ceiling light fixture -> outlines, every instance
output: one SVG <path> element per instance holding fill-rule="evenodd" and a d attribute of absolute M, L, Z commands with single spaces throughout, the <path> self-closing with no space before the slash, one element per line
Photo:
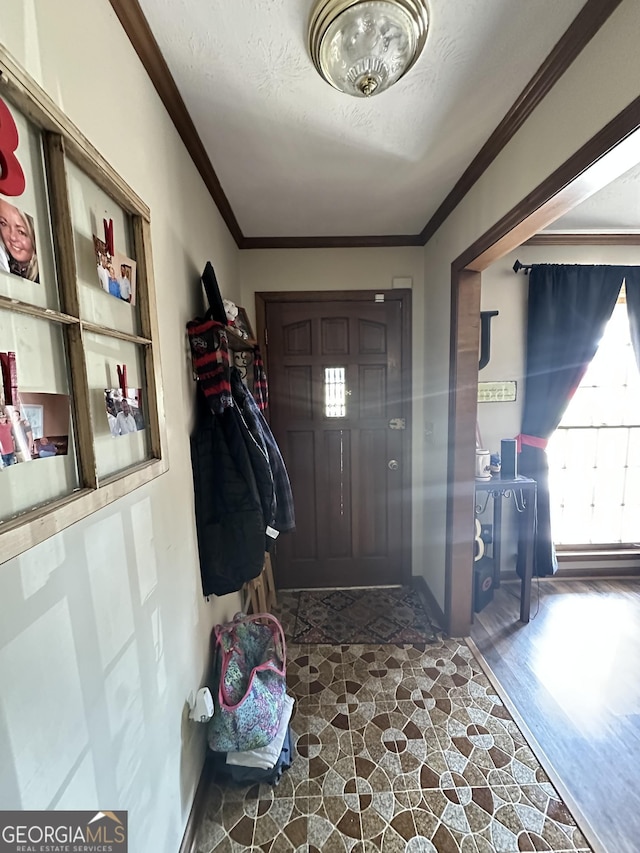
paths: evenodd
<path fill-rule="evenodd" d="M 428 10 L 425 0 L 319 0 L 312 13 L 309 29 L 309 46 L 312 59 L 318 71 L 325 80 L 338 90 L 357 97 L 369 97 L 388 89 L 412 67 L 424 47 L 428 28 Z"/>

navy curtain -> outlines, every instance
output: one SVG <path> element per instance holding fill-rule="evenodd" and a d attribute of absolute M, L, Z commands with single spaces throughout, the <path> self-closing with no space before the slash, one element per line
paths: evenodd
<path fill-rule="evenodd" d="M 533 265 L 529 277 L 529 290 L 524 413 L 519 441 L 520 453 L 518 466 L 520 474 L 535 479 L 538 485 L 537 528 L 534 546 L 534 574 L 542 576 L 555 573 L 557 565 L 551 530 L 547 455 L 545 450 L 547 442 L 559 424 L 565 409 L 595 353 L 606 324 L 611 316 L 626 272 L 635 269 L 615 266 L 557 265 Z M 518 572 L 523 570 L 523 550 L 518 559 Z"/>
<path fill-rule="evenodd" d="M 631 338 L 639 370 L 640 368 L 640 267 L 633 267 L 628 269 L 625 275 L 625 284 L 627 299 L 627 307 Z"/>

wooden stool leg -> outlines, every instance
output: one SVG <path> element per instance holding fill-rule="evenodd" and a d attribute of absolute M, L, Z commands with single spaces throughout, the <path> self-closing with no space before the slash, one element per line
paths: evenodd
<path fill-rule="evenodd" d="M 247 597 L 245 601 L 245 607 L 250 606 L 253 613 L 268 613 L 277 603 L 276 591 L 271 561 L 269 553 L 265 551 L 265 558 L 262 571 L 258 577 L 247 582 L 244 586 L 244 591 Z"/>
<path fill-rule="evenodd" d="M 257 580 L 259 579 L 255 579 L 251 581 L 250 592 L 252 611 L 255 614 L 261 612 L 258 589 L 258 585 Z"/>
<path fill-rule="evenodd" d="M 270 608 L 277 605 L 277 598 L 270 553 L 265 552 L 264 572 L 266 586 L 268 607 Z"/>
<path fill-rule="evenodd" d="M 257 592 L 259 604 L 260 609 L 259 612 L 264 613 L 268 612 L 268 608 L 267 601 L 265 584 L 264 575 L 264 570 L 257 580 Z"/>

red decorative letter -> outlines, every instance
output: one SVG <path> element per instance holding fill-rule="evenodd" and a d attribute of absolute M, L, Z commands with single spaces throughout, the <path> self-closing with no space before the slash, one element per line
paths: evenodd
<path fill-rule="evenodd" d="M 15 154 L 19 141 L 18 131 L 14 120 L 4 101 L 0 100 L 0 192 L 8 196 L 19 196 L 24 192 L 26 184 L 22 168 Z"/>

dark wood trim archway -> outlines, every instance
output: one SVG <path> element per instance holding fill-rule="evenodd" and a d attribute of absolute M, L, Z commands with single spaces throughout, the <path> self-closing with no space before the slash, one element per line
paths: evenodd
<path fill-rule="evenodd" d="M 594 193 L 640 162 L 640 97 L 638 97 L 518 204 L 453 261 L 451 271 L 451 321 L 447 519 L 447 540 L 445 562 L 445 614 L 449 635 L 466 637 L 470 632 L 472 617 L 472 584 L 473 542 L 471 534 L 474 500 L 475 425 L 477 414 L 477 394 L 481 274 L 487 267 L 517 247 Z"/>
<path fill-rule="evenodd" d="M 640 233 L 629 233 L 625 232 L 617 233 L 612 232 L 590 233 L 547 232 L 538 234 L 526 241 L 524 245 L 549 246 L 631 246 L 640 245 Z"/>

